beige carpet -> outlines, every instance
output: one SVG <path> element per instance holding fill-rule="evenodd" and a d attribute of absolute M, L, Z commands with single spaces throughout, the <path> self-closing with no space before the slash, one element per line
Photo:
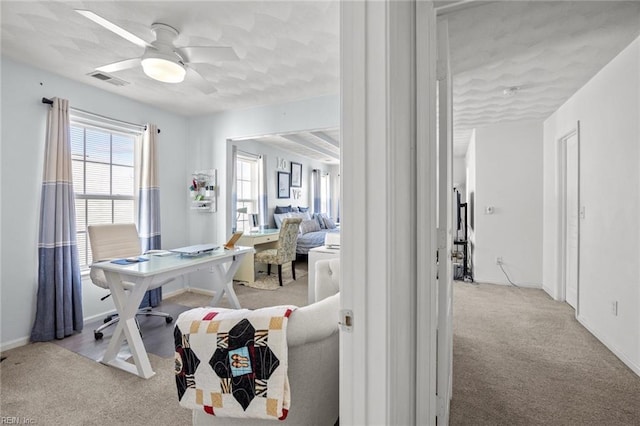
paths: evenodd
<path fill-rule="evenodd" d="M 454 293 L 454 377 L 451 425 L 640 425 L 640 379 L 574 320 L 569 306 L 552 301 L 543 291 L 496 286 L 456 283 Z M 146 380 L 90 360 L 53 343 L 36 343 L 4 352 L 7 359 L 0 364 L 0 412 L 2 416 L 26 418 L 39 425 L 186 425 L 191 423 L 191 412 L 178 406 L 173 371 L 173 359 L 149 355 L 156 376 Z M 264 291 L 238 285 L 234 286 L 243 307 L 252 308 L 282 304 L 306 305 L 306 275 L 291 285 L 275 291 Z M 193 293 L 184 293 L 168 301 L 192 307 L 206 306 L 211 298 Z"/>
<path fill-rule="evenodd" d="M 277 290 L 281 287 L 279 283 L 279 279 L 276 265 L 273 265 L 269 276 L 266 269 L 257 271 L 255 281 L 252 283 L 239 281 L 239 284 L 261 290 Z M 304 266 L 296 265 L 296 280 L 294 281 L 292 271 L 291 264 L 289 263 L 282 266 L 282 277 L 283 287 L 290 285 L 292 283 L 301 279 L 307 275 L 306 262 Z"/>
<path fill-rule="evenodd" d="M 566 304 L 554 301 L 542 290 L 456 282 L 454 286 L 454 333 L 453 394 L 450 425 L 640 425 L 640 379 L 601 343 L 575 320 L 573 309 Z"/>
<path fill-rule="evenodd" d="M 100 364 L 54 343 L 34 343 L 2 353 L 6 358 L 0 365 L 0 414 L 2 418 L 19 417 L 22 425 L 25 419 L 37 425 L 91 426 L 95 425 L 164 426 L 191 425 L 191 411 L 179 406 L 173 372 L 174 362 L 173 357 L 163 358 L 149 353 L 150 362 L 156 375 L 146 380 L 117 369 Z M 266 306 L 289 304 L 300 306 L 307 305 L 307 275 L 303 274 L 296 281 L 275 291 L 259 290 L 239 285 L 234 286 L 242 307 L 253 309 Z M 165 301 L 191 307 L 207 306 L 211 297 L 193 293 L 184 293 Z M 229 307 L 227 300 L 223 299 L 221 306 Z M 173 345 L 173 338 L 166 344 Z"/>

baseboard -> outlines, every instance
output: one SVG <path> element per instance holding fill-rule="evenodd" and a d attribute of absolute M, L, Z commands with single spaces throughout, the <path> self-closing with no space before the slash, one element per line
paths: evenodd
<path fill-rule="evenodd" d="M 30 343 L 30 338 L 29 336 L 17 339 L 7 342 L 3 343 L 0 347 L 0 352 L 2 352 L 19 347 L 26 345 Z"/>
<path fill-rule="evenodd" d="M 543 289 L 543 288 L 540 284 L 526 283 L 516 283 L 517 287 L 529 288 L 538 289 Z M 501 283 L 485 281 L 477 280 L 475 282 L 479 284 L 487 284 L 505 286 L 513 286 L 509 283 L 507 283 L 501 282 Z"/>
<path fill-rule="evenodd" d="M 215 292 L 211 290 L 204 289 L 198 288 L 190 288 L 185 291 L 187 291 L 199 294 L 208 296 L 213 297 L 215 296 Z"/>
<path fill-rule="evenodd" d="M 554 296 L 555 292 L 554 290 L 548 287 L 543 285 L 542 288 L 552 299 L 558 301 L 558 299 Z"/>
<path fill-rule="evenodd" d="M 583 326 L 594 336 L 602 343 L 615 355 L 637 375 L 640 376 L 640 366 L 636 364 L 631 360 L 614 345 L 604 338 L 592 328 L 582 316 L 578 315 L 577 318 L 578 322 Z"/>
<path fill-rule="evenodd" d="M 183 288 L 170 292 L 165 292 L 163 289 L 163 293 L 162 296 L 163 300 L 169 298 L 182 294 L 189 291 L 189 289 Z"/>
<path fill-rule="evenodd" d="M 0 344 L 0 351 L 2 352 L 22 346 L 26 345 L 30 343 L 30 336 L 24 337 Z M 171 292 L 163 292 L 163 300 L 190 291 L 213 296 L 214 293 L 206 290 L 181 288 Z M 84 325 L 92 322 L 98 319 L 102 319 L 110 315 L 114 315 L 118 312 L 115 309 L 107 311 L 83 318 Z"/>

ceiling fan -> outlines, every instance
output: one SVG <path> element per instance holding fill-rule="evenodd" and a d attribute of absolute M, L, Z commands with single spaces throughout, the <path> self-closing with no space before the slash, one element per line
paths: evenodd
<path fill-rule="evenodd" d="M 222 61 L 230 61 L 239 59 L 232 47 L 224 46 L 201 46 L 177 47 L 173 44 L 179 33 L 175 28 L 163 23 L 155 23 L 151 25 L 151 30 L 156 37 L 154 41 L 149 43 L 91 11 L 76 9 L 78 13 L 129 41 L 145 49 L 141 57 L 123 60 L 96 68 L 97 71 L 111 73 L 141 66 L 146 75 L 158 81 L 169 83 L 181 83 L 186 77 L 194 82 L 201 91 L 206 94 L 211 94 L 217 91 L 213 84 L 207 80 L 190 65 L 200 63 L 212 63 Z"/>

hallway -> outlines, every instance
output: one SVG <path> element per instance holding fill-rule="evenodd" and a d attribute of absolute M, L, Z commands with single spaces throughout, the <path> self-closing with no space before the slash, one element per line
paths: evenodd
<path fill-rule="evenodd" d="M 453 396 L 450 421 L 453 425 L 640 425 L 640 378 L 574 319 L 574 310 L 567 304 L 554 301 L 542 290 L 495 285 L 454 282 Z"/>

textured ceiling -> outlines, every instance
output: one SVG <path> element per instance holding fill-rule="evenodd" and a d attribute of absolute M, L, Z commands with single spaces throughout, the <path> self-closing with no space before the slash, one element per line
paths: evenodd
<path fill-rule="evenodd" d="M 494 2 L 453 12 L 440 18 L 449 20 L 451 64 L 453 74 L 454 122 L 455 133 L 454 150 L 455 155 L 465 155 L 471 129 L 506 121 L 543 120 L 549 116 L 625 47 L 640 34 L 640 2 L 625 2 L 609 1 L 549 2 L 538 1 L 534 2 Z M 503 90 L 515 86 L 521 88 L 514 96 L 504 96 Z"/>
<path fill-rule="evenodd" d="M 1 0 L 2 53 L 19 61 L 50 70 L 66 77 L 183 115 L 203 115 L 222 110 L 237 109 L 339 93 L 339 1 L 156 1 L 14 2 Z M 472 129 L 505 121 L 545 119 L 636 37 L 640 34 L 640 2 L 605 1 L 457 2 L 435 2 L 447 12 L 439 18 L 449 20 L 454 96 L 454 154 L 464 156 Z M 139 68 L 113 74 L 131 84 L 119 88 L 85 75 L 101 65 L 142 55 L 143 50 L 74 12 L 74 8 L 89 9 L 148 41 L 152 41 L 151 23 L 162 22 L 177 28 L 181 34 L 176 41 L 177 46 L 231 45 L 240 57 L 239 61 L 197 66 L 197 70 L 215 85 L 218 92 L 205 96 L 191 80 L 175 85 L 157 82 L 146 77 Z M 515 96 L 504 96 L 503 89 L 514 86 L 521 88 Z M 299 135 L 298 149 L 304 149 L 304 135 Z M 332 148 L 325 144 L 321 155 L 330 153 Z"/>
<path fill-rule="evenodd" d="M 339 164 L 340 149 L 339 134 L 339 129 L 329 129 L 272 135 L 242 139 L 260 142 L 278 149 L 291 152 L 298 155 L 329 164 Z"/>
<path fill-rule="evenodd" d="M 289 1 L 285 2 L 243 1 L 147 1 L 137 2 L 123 1 L 45 2 L 21 1 L 15 2 L 2 0 L 1 5 L 2 53 L 19 61 L 134 99 L 183 115 L 203 115 L 217 111 L 277 103 L 339 92 L 339 3 L 335 1 Z M 140 67 L 115 73 L 116 77 L 131 83 L 121 88 L 86 76 L 97 67 L 114 62 L 141 56 L 145 50 L 123 39 L 75 12 L 75 8 L 88 9 L 122 27 L 148 42 L 155 39 L 149 27 L 156 22 L 165 23 L 179 30 L 180 35 L 174 44 L 178 46 L 232 46 L 239 57 L 239 61 L 194 66 L 205 78 L 214 84 L 219 92 L 209 95 L 203 94 L 189 78 L 181 84 L 162 83 L 147 78 Z"/>

